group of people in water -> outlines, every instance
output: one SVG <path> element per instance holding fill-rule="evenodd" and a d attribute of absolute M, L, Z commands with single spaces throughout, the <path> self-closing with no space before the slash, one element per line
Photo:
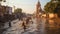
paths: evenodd
<path fill-rule="evenodd" d="M 31 17 L 27 17 L 24 21 L 24 19 L 21 20 L 23 21 L 22 24 L 24 31 L 26 30 L 28 26 L 26 25 L 29 25 L 31 22 L 33 24 L 32 18 Z M 11 27 L 11 21 L 9 19 L 9 27 Z M 19 18 L 19 20 L 20 20 L 20 19 Z"/>
<path fill-rule="evenodd" d="M 33 22 L 31 18 L 32 17 L 28 17 L 25 21 L 24 20 L 22 24 L 24 31 L 25 31 L 27 27 L 27 24 L 28 26 L 31 22 L 33 25 Z"/>

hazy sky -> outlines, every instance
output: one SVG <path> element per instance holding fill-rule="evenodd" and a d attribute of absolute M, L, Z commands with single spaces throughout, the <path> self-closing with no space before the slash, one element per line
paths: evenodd
<path fill-rule="evenodd" d="M 29 13 L 33 13 L 35 11 L 36 5 L 38 1 L 38 0 L 7 0 L 7 2 L 3 4 L 5 4 L 11 6 L 16 6 L 16 8 L 22 8 L 23 10 L 23 12 Z M 50 1 L 51 0 L 39 0 L 41 5 L 42 9 L 43 9 L 46 3 Z"/>

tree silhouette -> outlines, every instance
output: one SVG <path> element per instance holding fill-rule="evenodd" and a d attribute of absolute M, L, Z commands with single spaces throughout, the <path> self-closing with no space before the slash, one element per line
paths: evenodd
<path fill-rule="evenodd" d="M 1 1 L 6 2 L 6 0 L 0 0 Z"/>
<path fill-rule="evenodd" d="M 22 13 L 22 9 L 20 8 L 16 8 L 18 9 L 15 9 L 14 13 Z"/>
<path fill-rule="evenodd" d="M 57 13 L 59 17 L 60 15 L 59 11 L 60 13 L 60 0 L 52 0 L 46 4 L 44 8 L 45 11 L 51 13 Z"/>
<path fill-rule="evenodd" d="M 16 8 L 14 12 L 17 16 L 18 19 L 19 17 L 19 21 L 22 17 L 22 9 L 21 8 L 17 8 L 17 10 Z"/>

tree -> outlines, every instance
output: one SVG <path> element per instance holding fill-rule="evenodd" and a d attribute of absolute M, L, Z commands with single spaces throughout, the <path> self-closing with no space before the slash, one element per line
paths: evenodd
<path fill-rule="evenodd" d="M 45 11 L 51 13 L 57 13 L 59 17 L 60 15 L 60 0 L 52 0 L 46 4 L 44 8 Z"/>
<path fill-rule="evenodd" d="M 2 1 L 5 2 L 7 1 L 5 0 L 0 0 L 0 6 Z"/>
<path fill-rule="evenodd" d="M 20 8 L 18 8 L 14 10 L 14 13 L 18 14 L 16 13 L 22 13 L 22 9 Z"/>
<path fill-rule="evenodd" d="M 17 10 L 16 8 L 14 12 L 17 17 L 17 18 L 21 19 L 22 17 L 22 9 L 21 8 L 17 8 Z"/>
<path fill-rule="evenodd" d="M 6 2 L 6 0 L 0 0 L 1 1 Z"/>
<path fill-rule="evenodd" d="M 0 0 L 1 1 L 3 0 Z"/>

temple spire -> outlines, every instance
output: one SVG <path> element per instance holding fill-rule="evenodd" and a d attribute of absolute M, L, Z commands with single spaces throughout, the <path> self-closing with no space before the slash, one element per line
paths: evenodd
<path fill-rule="evenodd" d="M 41 6 L 40 1 L 38 0 L 37 5 L 40 6 Z"/>
<path fill-rule="evenodd" d="M 41 9 L 41 5 L 39 0 L 38 1 L 36 7 L 36 12 L 39 13 Z"/>
<path fill-rule="evenodd" d="M 39 15 L 42 11 L 40 1 L 38 0 L 38 1 L 36 5 L 36 18 L 39 18 L 41 16 Z"/>
<path fill-rule="evenodd" d="M 38 1 L 39 3 L 39 0 Z"/>

